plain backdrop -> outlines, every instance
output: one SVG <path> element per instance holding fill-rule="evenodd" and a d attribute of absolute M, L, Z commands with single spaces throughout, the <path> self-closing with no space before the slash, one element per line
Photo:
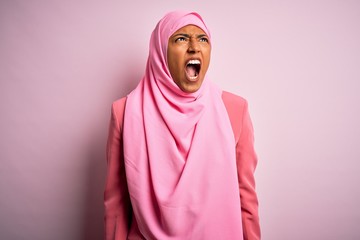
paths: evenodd
<path fill-rule="evenodd" d="M 193 0 L 173 1 L 120 1 L 0 0 L 0 235 L 0 239 L 13 240 L 18 239 L 51 240 L 103 239 L 103 193 L 106 171 L 105 148 L 112 101 L 128 94 L 137 84 L 144 73 L 150 35 L 158 20 L 168 11 L 178 9 L 198 11 L 204 18 L 213 36 L 212 60 L 208 74 L 211 79 L 222 88 L 247 98 L 255 130 L 256 145 L 259 161 L 256 176 L 263 240 L 342 239 L 352 240 L 360 239 L 360 174 L 360 26 L 360 2 L 347 0 L 280 1 L 197 1 Z"/>

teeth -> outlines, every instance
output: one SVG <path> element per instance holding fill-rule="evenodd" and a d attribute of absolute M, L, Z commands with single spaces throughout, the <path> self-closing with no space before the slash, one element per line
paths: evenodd
<path fill-rule="evenodd" d="M 190 62 L 189 60 L 187 64 L 200 64 L 200 61 L 198 60 L 190 60 Z"/>

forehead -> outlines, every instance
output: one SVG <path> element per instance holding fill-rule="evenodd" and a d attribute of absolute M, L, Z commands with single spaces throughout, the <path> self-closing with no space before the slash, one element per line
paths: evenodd
<path fill-rule="evenodd" d="M 179 29 L 171 35 L 173 36 L 180 33 L 189 34 L 189 35 L 196 34 L 203 34 L 207 35 L 206 34 L 200 27 L 193 25 L 187 25 Z"/>

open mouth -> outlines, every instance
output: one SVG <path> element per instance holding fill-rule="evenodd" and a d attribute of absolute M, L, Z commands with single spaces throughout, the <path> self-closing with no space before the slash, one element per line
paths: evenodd
<path fill-rule="evenodd" d="M 186 71 L 187 77 L 191 80 L 196 80 L 199 74 L 201 66 L 201 62 L 198 60 L 189 60 L 186 65 Z"/>

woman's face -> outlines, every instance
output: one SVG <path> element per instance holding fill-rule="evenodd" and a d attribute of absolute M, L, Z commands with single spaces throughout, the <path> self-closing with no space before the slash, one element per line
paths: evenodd
<path fill-rule="evenodd" d="M 200 87 L 203 81 L 210 62 L 211 48 L 208 36 L 206 34 L 201 28 L 193 25 L 187 25 L 177 30 L 169 39 L 167 53 L 168 67 L 174 81 L 182 91 L 190 93 L 197 91 Z"/>

